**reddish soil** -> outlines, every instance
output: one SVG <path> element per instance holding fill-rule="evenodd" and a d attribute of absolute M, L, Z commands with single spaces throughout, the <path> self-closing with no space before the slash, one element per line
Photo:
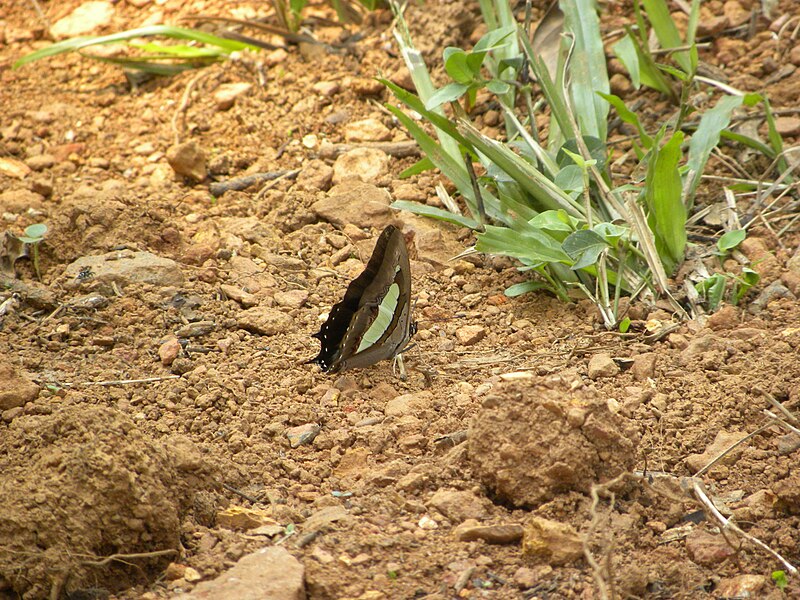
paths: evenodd
<path fill-rule="evenodd" d="M 797 575 L 780 591 L 771 576 L 785 567 L 773 555 L 720 524 L 698 501 L 692 482 L 699 482 L 724 515 L 796 566 L 800 563 L 799 437 L 767 419 L 768 394 L 794 415 L 800 414 L 800 277 L 797 227 L 775 236 L 787 218 L 753 227 L 743 251 L 763 276 L 747 303 L 693 322 L 678 322 L 664 307 L 632 305 L 632 334 L 607 332 L 591 303 L 565 305 L 542 293 L 507 299 L 502 291 L 525 278 L 510 261 L 489 256 L 446 262 L 470 243 L 472 233 L 386 209 L 387 197 L 436 202 L 437 174 L 398 179 L 417 156 L 393 157 L 368 185 L 344 181 L 331 190 L 334 159 L 319 142 L 342 143 L 355 122 L 372 117 L 386 126 L 389 142 L 409 138 L 379 103 L 392 99 L 372 78 L 379 72 L 406 81 L 384 11 L 372 14 L 360 28 L 312 24 L 313 33 L 328 42 L 348 42 L 336 51 L 298 45 L 132 86 L 120 70 L 70 53 L 11 70 L 11 62 L 46 43 L 48 26 L 80 5 L 78 1 L 42 3 L 43 18 L 25 1 L 0 6 L 0 158 L 27 169 L 0 172 L 0 211 L 5 229 L 15 233 L 38 221 L 50 227 L 40 250 L 41 283 L 28 259 L 16 261 L 16 277 L 3 276 L 0 302 L 10 299 L 0 332 L 0 598 L 170 598 L 228 570 L 237 560 L 263 546 L 280 543 L 303 565 L 308 598 L 800 598 Z M 376 236 L 391 221 L 410 234 L 417 334 L 406 356 L 407 381 L 394 377 L 390 361 L 334 377 L 304 363 L 320 349 L 311 335 L 368 258 Z M 704 27 L 723 15 L 738 26 L 711 31 L 701 58 L 743 91 L 765 91 L 781 116 L 796 120 L 800 70 L 797 0 L 781 0 L 767 20 L 755 0 L 705 2 Z M 438 74 L 444 46 L 468 44 L 480 35 L 478 5 L 432 1 L 408 6 L 412 32 Z M 226 2 L 130 1 L 116 3 L 109 32 L 193 14 L 230 14 Z M 710 162 L 713 175 L 770 179 L 767 160 L 728 146 Z M 175 175 L 165 156 L 174 143 L 193 141 L 206 153 L 209 178 L 199 184 Z M 641 99 L 648 126 L 655 128 L 675 110 L 650 91 L 636 91 L 617 75 L 614 87 L 629 103 Z M 212 198 L 208 184 L 251 173 L 297 170 L 299 175 Z M 605 6 L 602 29 L 609 34 L 633 18 L 628 2 Z M 151 263 L 146 274 L 120 276 L 123 263 L 144 251 L 175 263 Z M 253 84 L 228 107 L 214 99 L 221 86 L 239 81 Z M 475 108 L 483 131 L 497 134 L 498 114 L 484 103 Z M 224 517 L 237 507 L 256 510 L 262 522 L 235 525 Z M 726 201 L 717 181 L 702 186 L 700 206 Z M 314 441 L 293 448 L 293 427 L 318 425 Z M 695 479 L 689 478 L 746 434 L 754 435 Z M 74 260 L 114 252 L 113 260 L 86 269 Z M 778 282 L 789 291 L 752 304 L 759 294 Z M 620 157 L 630 142 L 625 129 L 612 138 Z M 645 324 L 663 327 L 675 325 L 665 336 L 648 336 Z M 245 17 L 268 9 L 262 3 L 236 8 Z M 751 196 L 737 197 L 742 216 L 753 208 Z M 800 126 L 783 143 L 797 145 Z M 279 527 L 258 529 L 270 517 Z"/>

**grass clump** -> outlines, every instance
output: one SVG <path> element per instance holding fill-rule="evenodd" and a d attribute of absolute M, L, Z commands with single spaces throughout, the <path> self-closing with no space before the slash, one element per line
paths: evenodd
<path fill-rule="evenodd" d="M 687 38 L 680 37 L 663 0 L 642 0 L 636 3 L 637 28 L 630 28 L 615 48 L 636 85 L 649 85 L 675 102 L 676 112 L 655 131 L 648 131 L 634 110 L 610 92 L 604 49 L 593 0 L 563 0 L 548 12 L 532 36 L 529 13 L 524 26 L 515 23 L 507 0 L 482 0 L 481 7 L 488 31 L 471 51 L 452 47 L 444 50 L 444 69 L 452 81 L 436 90 L 397 5 L 397 40 L 418 92 L 414 94 L 383 80 L 406 109 L 387 106 L 421 146 L 426 157 L 403 174 L 409 175 L 435 166 L 455 184 L 465 210 L 452 198 L 442 197 L 445 209 L 402 200 L 392 206 L 475 229 L 477 241 L 473 251 L 514 257 L 534 277 L 505 291 L 511 296 L 543 288 L 566 300 L 578 295 L 592 299 L 608 328 L 622 327 L 621 296 L 665 298 L 682 317 L 702 310 L 700 292 L 711 310 L 721 301 L 718 286 L 734 281 L 731 301 L 739 301 L 758 279 L 751 269 L 734 279 L 726 274 L 689 290 L 676 290 L 670 278 L 684 262 L 688 242 L 687 227 L 698 186 L 710 155 L 722 137 L 738 140 L 774 159 L 781 154 L 780 138 L 770 134 L 770 144 L 727 131 L 735 108 L 764 103 L 769 124 L 773 121 L 765 98 L 727 89 L 712 108 L 701 114 L 688 100 L 697 86 L 710 84 L 698 75 L 698 50 L 694 37 L 700 0 L 692 1 Z M 615 172 L 608 153 L 608 122 L 611 111 L 636 130 L 634 176 Z M 505 141 L 492 140 L 476 128 L 469 115 L 479 92 L 491 94 L 504 116 Z M 670 62 L 657 62 L 646 42 L 652 29 Z M 409 108 L 432 127 L 434 135 L 410 116 Z M 549 120 L 546 144 L 536 118 Z M 743 231 L 723 238 L 726 246 Z M 452 117 L 445 116 L 444 106 L 449 106 Z"/>

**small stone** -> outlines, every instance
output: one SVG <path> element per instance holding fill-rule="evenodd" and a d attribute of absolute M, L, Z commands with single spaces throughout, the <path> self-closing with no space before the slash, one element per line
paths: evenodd
<path fill-rule="evenodd" d="M 596 379 L 616 376 L 620 371 L 619 367 L 610 355 L 604 354 L 594 354 L 589 362 L 588 369 L 588 375 L 590 379 Z"/>
<path fill-rule="evenodd" d="M 202 580 L 202 575 L 195 569 L 191 567 L 186 567 L 183 578 L 190 583 L 194 583 L 198 582 Z"/>
<path fill-rule="evenodd" d="M 409 415 L 417 415 L 423 410 L 429 407 L 432 401 L 432 397 L 430 393 L 425 391 L 412 394 L 405 394 L 388 401 L 384 409 L 385 416 L 395 416 L 399 417 Z"/>
<path fill-rule="evenodd" d="M 799 448 L 800 448 L 800 435 L 794 433 L 791 433 L 781 436 L 777 440 L 777 448 L 780 455 L 786 455 L 790 454 Z"/>
<path fill-rule="evenodd" d="M 23 179 L 31 172 L 31 168 L 23 162 L 16 159 L 5 157 L 0 157 L 0 174 L 3 175 L 19 179 Z"/>
<path fill-rule="evenodd" d="M 270 511 L 261 509 L 250 508 L 239 506 L 231 506 L 223 510 L 218 511 L 216 515 L 216 524 L 220 527 L 232 530 L 248 531 L 259 527 L 277 524 L 272 517 Z"/>
<path fill-rule="evenodd" d="M 434 530 L 439 527 L 437 522 L 428 515 L 423 515 L 419 520 L 417 524 L 420 529 L 427 530 Z"/>
<path fill-rule="evenodd" d="M 353 224 L 359 227 L 367 227 L 384 228 L 391 218 L 393 212 L 390 207 L 391 199 L 387 191 L 371 184 L 355 180 L 350 180 L 333 187 L 325 197 L 315 202 L 311 208 L 318 217 L 340 227 L 345 227 L 346 224 Z M 300 263 L 305 267 L 305 263 Z"/>
<path fill-rule="evenodd" d="M 482 540 L 490 544 L 506 544 L 517 543 L 522 539 L 523 533 L 523 527 L 517 524 L 495 525 L 480 525 L 478 521 L 473 519 L 468 519 L 455 528 L 454 532 L 457 539 L 465 542 Z"/>
<path fill-rule="evenodd" d="M 54 39 L 70 38 L 90 33 L 102 27 L 110 24 L 114 15 L 114 8 L 112 3 L 104 1 L 89 1 L 82 4 L 76 8 L 68 15 L 58 20 L 49 30 Z"/>
<path fill-rule="evenodd" d="M 164 572 L 164 578 L 168 581 L 172 581 L 183 578 L 185 572 L 187 567 L 184 565 L 177 563 L 170 563 L 167 567 Z"/>
<path fill-rule="evenodd" d="M 321 81 L 323 82 L 318 82 L 313 85 L 312 88 L 315 92 L 325 97 L 331 97 L 335 95 L 340 92 L 340 87 L 338 83 L 334 82 L 326 81 Z"/>
<path fill-rule="evenodd" d="M 310 423 L 290 428 L 286 431 L 286 435 L 289 440 L 291 448 L 296 448 L 302 445 L 310 445 L 320 432 L 321 430 L 320 426 L 314 423 Z"/>
<path fill-rule="evenodd" d="M 274 66 L 283 62 L 288 58 L 288 54 L 283 48 L 279 48 L 268 53 L 265 58 L 265 62 L 269 67 Z"/>
<path fill-rule="evenodd" d="M 345 131 L 345 140 L 350 143 L 367 142 L 388 141 L 392 139 L 392 133 L 382 122 L 374 118 L 370 118 L 354 122 L 348 125 Z"/>
<path fill-rule="evenodd" d="M 148 156 L 157 150 L 155 146 L 152 142 L 145 142 L 138 145 L 133 148 L 133 153 L 142 156 Z"/>
<path fill-rule="evenodd" d="M 656 353 L 644 353 L 634 357 L 630 371 L 633 377 L 637 381 L 643 381 L 655 377 L 656 363 L 657 358 Z"/>
<path fill-rule="evenodd" d="M 296 185 L 305 189 L 312 190 L 327 191 L 331 186 L 333 175 L 333 168 L 323 161 L 318 159 L 314 159 L 304 164 L 295 181 Z"/>
<path fill-rule="evenodd" d="M 770 583 L 767 577 L 762 575 L 750 574 L 745 574 L 730 578 L 725 578 L 720 580 L 717 587 L 714 592 L 717 597 L 722 598 L 766 598 L 769 594 Z M 774 597 L 779 598 L 783 595 L 779 593 Z"/>
<path fill-rule="evenodd" d="M 746 23 L 750 20 L 750 11 L 745 9 L 737 0 L 727 0 L 723 6 L 723 14 L 728 20 L 730 27 L 737 27 Z"/>
<path fill-rule="evenodd" d="M 456 338 L 459 344 L 467 346 L 473 345 L 481 341 L 486 335 L 486 330 L 483 326 L 477 325 L 469 325 L 458 328 L 455 333 Z"/>
<path fill-rule="evenodd" d="M 225 284 L 220 285 L 220 290 L 224 293 L 226 297 L 237 302 L 247 308 L 257 305 L 258 303 L 256 296 L 236 286 Z"/>
<path fill-rule="evenodd" d="M 394 197 L 397 200 L 401 200 L 423 202 L 427 199 L 427 195 L 424 191 L 420 189 L 418 185 L 407 183 L 401 183 L 393 187 Z"/>
<path fill-rule="evenodd" d="M 18 407 L 22 407 L 29 402 L 35 400 L 39 393 L 39 386 L 30 381 L 12 366 L 12 362 L 9 356 L 3 356 L 0 360 L 0 410 L 4 411 Z"/>
<path fill-rule="evenodd" d="M 5 410 L 2 411 L 1 416 L 2 420 L 6 423 L 10 423 L 12 421 L 17 417 L 24 413 L 24 408 L 20 406 L 21 407 L 16 407 Z"/>
<path fill-rule="evenodd" d="M 740 311 L 734 306 L 727 305 L 723 307 L 708 318 L 707 325 L 711 330 L 716 331 L 727 330 L 735 328 L 740 324 L 741 318 Z"/>
<path fill-rule="evenodd" d="M 714 441 L 710 443 L 702 454 L 692 454 L 686 458 L 686 464 L 692 472 L 697 472 L 729 447 L 746 436 L 747 433 L 719 431 L 716 435 Z M 736 462 L 741 454 L 742 448 L 740 446 L 721 459 L 718 464 L 730 465 Z"/>
<path fill-rule="evenodd" d="M 334 163 L 332 180 L 335 185 L 350 179 L 356 179 L 366 182 L 374 182 L 388 175 L 389 156 L 383 151 L 373 148 L 356 148 L 340 155 Z"/>
<path fill-rule="evenodd" d="M 235 598 L 239 600 L 255 600 L 268 598 L 278 600 L 298 600 L 306 597 L 303 565 L 284 548 L 274 546 L 261 549 L 240 559 L 233 567 L 227 570 L 215 579 L 199 583 L 191 592 L 177 596 L 175 600 L 198 600 L 210 598 Z"/>
<path fill-rule="evenodd" d="M 736 549 L 732 548 L 722 535 L 717 535 L 711 534 L 701 529 L 694 529 L 687 537 L 685 542 L 688 555 L 691 561 L 701 566 L 712 567 L 718 567 L 722 561 L 736 554 Z"/>
<path fill-rule="evenodd" d="M 266 335 L 274 335 L 287 332 L 290 330 L 293 324 L 293 319 L 286 313 L 277 309 L 266 307 L 253 307 L 243 312 L 238 318 L 237 323 L 240 328 L 255 333 Z"/>
<path fill-rule="evenodd" d="M 583 556 L 583 545 L 581 537 L 571 525 L 538 517 L 532 517 L 524 526 L 522 545 L 523 554 L 547 563 L 552 566 L 560 566 L 576 560 Z"/>
<path fill-rule="evenodd" d="M 217 324 L 213 321 L 194 321 L 186 324 L 175 331 L 175 335 L 180 338 L 200 337 L 208 334 L 215 330 Z"/>
<path fill-rule="evenodd" d="M 356 78 L 344 83 L 346 88 L 350 88 L 356 94 L 360 96 L 376 96 L 381 95 L 386 88 L 381 82 L 371 78 Z"/>
<path fill-rule="evenodd" d="M 170 366 L 179 355 L 181 347 L 178 337 L 170 336 L 166 341 L 162 343 L 158 350 L 159 356 L 163 365 Z"/>
<path fill-rule="evenodd" d="M 486 512 L 482 501 L 473 492 L 443 489 L 438 491 L 429 499 L 428 504 L 433 507 L 450 520 L 456 522 L 461 522 L 467 519 L 478 519 L 484 516 Z"/>
<path fill-rule="evenodd" d="M 609 82 L 610 89 L 612 93 L 618 96 L 623 97 L 631 91 L 632 85 L 628 77 L 620 73 L 615 73 L 610 77 Z"/>
<path fill-rule="evenodd" d="M 303 289 L 297 289 L 295 290 L 281 291 L 274 293 L 274 299 L 278 306 L 293 308 L 299 308 L 303 306 L 307 300 L 309 295 L 308 291 Z"/>
<path fill-rule="evenodd" d="M 253 87 L 253 84 L 248 82 L 238 82 L 234 83 L 221 84 L 213 94 L 215 106 L 218 111 L 225 111 L 230 109 L 234 104 L 236 99 L 249 93 Z"/>
<path fill-rule="evenodd" d="M 304 531 L 309 532 L 322 530 L 332 523 L 349 519 L 350 515 L 345 507 L 337 505 L 333 505 L 321 509 L 311 514 L 303 524 Z"/>
<path fill-rule="evenodd" d="M 167 160 L 171 168 L 178 174 L 198 182 L 204 181 L 207 175 L 205 151 L 194 141 L 190 141 L 184 143 L 175 145 L 169 148 L 166 155 Z"/>
<path fill-rule="evenodd" d="M 50 154 L 40 154 L 42 155 L 32 156 L 25 161 L 27 166 L 34 171 L 40 171 L 51 168 L 55 165 L 56 161 L 55 157 Z"/>
<path fill-rule="evenodd" d="M 800 134 L 800 117 L 789 116 L 775 118 L 775 126 L 778 133 L 783 137 L 793 137 Z M 29 160 L 28 162 L 29 166 L 31 166 Z"/>

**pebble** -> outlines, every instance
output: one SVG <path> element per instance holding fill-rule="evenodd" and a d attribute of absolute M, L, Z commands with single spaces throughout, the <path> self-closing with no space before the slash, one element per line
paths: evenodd
<path fill-rule="evenodd" d="M 230 109 L 238 98 L 248 94 L 253 89 L 253 84 L 248 82 L 234 82 L 220 85 L 215 91 L 213 95 L 215 106 L 218 111 L 225 111 Z"/>
<path fill-rule="evenodd" d="M 31 172 L 31 168 L 23 162 L 16 159 L 5 157 L 0 157 L 0 174 L 19 179 L 23 179 Z"/>
<path fill-rule="evenodd" d="M 588 367 L 588 375 L 590 379 L 595 379 L 613 377 L 619 373 L 620 369 L 619 367 L 609 354 L 596 354 L 591 357 Z"/>
<path fill-rule="evenodd" d="M 171 146 L 167 151 L 166 155 L 167 161 L 171 167 L 177 174 L 199 182 L 205 180 L 207 175 L 205 152 L 195 140 Z"/>
<path fill-rule="evenodd" d="M 42 155 L 33 156 L 25 160 L 25 164 L 33 171 L 40 171 L 51 168 L 55 165 L 56 161 L 55 157 L 50 154 L 40 154 Z"/>
<path fill-rule="evenodd" d="M 285 548 L 274 546 L 261 549 L 240 559 L 233 567 L 227 570 L 215 579 L 199 583 L 191 592 L 177 596 L 175 600 L 186 600 L 212 598 L 235 598 L 239 600 L 257 600 L 265 598 L 276 600 L 294 600 L 305 597 L 304 570 L 302 563 L 295 558 Z"/>
<path fill-rule="evenodd" d="M 790 116 L 784 116 L 775 118 L 775 126 L 778 133 L 783 137 L 793 137 L 800 134 L 800 117 Z"/>
<path fill-rule="evenodd" d="M 335 95 L 339 92 L 341 88 L 337 82 L 325 81 L 321 81 L 323 82 L 318 82 L 313 85 L 312 88 L 315 92 L 323 96 L 327 97 L 331 97 Z"/>
<path fill-rule="evenodd" d="M 308 291 L 303 289 L 297 289 L 295 290 L 281 291 L 274 293 L 274 299 L 277 305 L 280 306 L 292 308 L 300 308 L 305 304 L 309 296 Z"/>
<path fill-rule="evenodd" d="M 392 139 L 392 133 L 381 121 L 375 118 L 369 118 L 363 120 L 357 121 L 350 124 L 345 128 L 345 140 L 350 143 L 388 141 Z"/>
<path fill-rule="evenodd" d="M 417 415 L 422 411 L 428 408 L 432 402 L 432 395 L 428 392 L 424 391 L 411 394 L 405 394 L 389 400 L 384 408 L 384 414 L 387 416 L 394 416 L 399 417 L 409 415 Z"/>
<path fill-rule="evenodd" d="M 291 448 L 296 448 L 302 445 L 310 445 L 321 431 L 320 425 L 314 423 L 310 423 L 290 428 L 286 431 L 286 435 L 290 443 Z"/>
<path fill-rule="evenodd" d="M 360 228 L 382 228 L 388 223 L 393 212 L 389 207 L 391 200 L 387 191 L 371 184 L 353 180 L 342 183 L 332 188 L 325 197 L 312 204 L 311 208 L 318 217 L 340 227 L 344 227 L 348 222 Z M 305 263 L 300 262 L 304 269 Z"/>
<path fill-rule="evenodd" d="M 99 255 L 86 256 L 78 259 L 67 266 L 63 274 L 66 281 L 65 288 L 74 289 L 88 282 L 95 284 L 99 282 L 109 284 L 113 282 L 123 286 L 140 283 L 163 287 L 171 286 L 180 287 L 184 281 L 180 265 L 175 261 L 144 251 L 136 252 L 129 250 L 121 250 Z M 81 272 L 90 272 L 93 276 L 87 279 L 78 277 Z"/>
<path fill-rule="evenodd" d="M 56 21 L 50 29 L 51 36 L 56 39 L 70 38 L 90 33 L 102 27 L 110 24 L 114 15 L 114 8 L 111 2 L 101 1 L 89 1 L 82 4 L 76 8 L 68 15 Z"/>
<path fill-rule="evenodd" d="M 334 162 L 332 180 L 335 184 L 351 179 L 356 179 L 366 182 L 375 182 L 388 175 L 389 156 L 383 151 L 373 148 L 356 148 L 340 155 Z"/>
<path fill-rule="evenodd" d="M 643 381 L 655 377 L 656 365 L 657 357 L 656 353 L 645 353 L 635 356 L 633 359 L 633 363 L 630 369 L 631 373 L 635 381 Z"/>
<path fill-rule="evenodd" d="M 220 285 L 220 289 L 229 299 L 233 300 L 247 308 L 255 306 L 259 303 L 256 296 L 236 286 L 225 284 Z"/>
<path fill-rule="evenodd" d="M 166 341 L 162 343 L 158 350 L 159 357 L 163 365 L 170 366 L 179 355 L 181 347 L 178 337 L 170 336 Z"/>
<path fill-rule="evenodd" d="M 29 402 L 35 400 L 39 393 L 39 386 L 29 380 L 19 371 L 12 366 L 11 358 L 7 356 L 3 356 L 0 360 L 0 411 L 5 411 L 23 406 Z"/>
<path fill-rule="evenodd" d="M 469 325 L 458 328 L 455 333 L 458 343 L 467 346 L 474 345 L 486 337 L 486 330 L 483 326 L 477 325 Z"/>
<path fill-rule="evenodd" d="M 711 534 L 701 529 L 694 529 L 686 538 L 685 542 L 687 553 L 691 561 L 699 565 L 709 567 L 719 567 L 720 563 L 726 559 L 735 555 L 736 551 L 725 539 L 722 535 L 718 535 Z"/>
<path fill-rule="evenodd" d="M 216 323 L 213 321 L 198 321 L 186 324 L 175 331 L 175 335 L 180 338 L 200 337 L 211 333 L 216 327 Z"/>
<path fill-rule="evenodd" d="M 462 522 L 468 519 L 479 519 L 485 515 L 486 511 L 482 500 L 472 492 L 447 489 L 440 489 L 429 500 L 427 504 L 431 506 L 453 522 Z"/>
<path fill-rule="evenodd" d="M 714 592 L 717 597 L 722 598 L 762 598 L 773 597 L 770 593 L 771 584 L 767 577 L 763 575 L 753 574 L 745 574 L 733 577 L 721 579 L 718 584 Z M 783 594 L 779 593 L 774 595 L 777 598 L 783 597 Z"/>
<path fill-rule="evenodd" d="M 703 453 L 689 455 L 686 459 L 686 464 L 692 472 L 697 472 L 734 443 L 746 436 L 747 433 L 719 431 L 716 435 L 714 440 L 708 445 Z M 736 462 L 741 454 L 742 448 L 741 446 L 726 455 L 716 464 L 730 465 Z"/>
<path fill-rule="evenodd" d="M 563 565 L 575 561 L 583 556 L 583 545 L 581 537 L 571 525 L 534 516 L 530 518 L 524 526 L 522 545 L 522 551 L 524 555 L 543 561 L 552 566 Z"/>
<path fill-rule="evenodd" d="M 237 319 L 237 323 L 240 328 L 255 333 L 266 335 L 273 335 L 286 332 L 290 330 L 293 324 L 293 319 L 287 314 L 280 310 L 267 307 L 253 307 L 242 312 Z"/>
<path fill-rule="evenodd" d="M 509 544 L 519 542 L 523 536 L 523 527 L 518 524 L 482 525 L 475 519 L 468 519 L 455 528 L 454 532 L 457 539 L 465 542 L 482 540 L 490 544 Z"/>

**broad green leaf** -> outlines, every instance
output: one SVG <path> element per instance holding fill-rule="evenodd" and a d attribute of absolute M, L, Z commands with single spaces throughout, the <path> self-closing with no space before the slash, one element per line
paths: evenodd
<path fill-rule="evenodd" d="M 742 104 L 742 96 L 723 96 L 713 108 L 704 113 L 697 128 L 690 140 L 687 165 L 688 169 L 687 187 L 684 191 L 684 204 L 688 207 L 692 206 L 697 186 L 710 154 L 719 142 L 721 132 L 727 128 L 730 122 L 733 111 Z"/>
<path fill-rule="evenodd" d="M 24 231 L 25 235 L 31 238 L 43 238 L 48 231 L 48 227 L 44 224 L 32 224 L 27 227 Z"/>
<path fill-rule="evenodd" d="M 474 229 L 478 227 L 477 221 L 451 212 L 437 207 L 430 206 L 416 202 L 399 200 L 393 202 L 390 207 L 399 210 L 405 210 L 415 214 L 449 222 L 464 227 Z"/>
<path fill-rule="evenodd" d="M 582 193 L 584 186 L 583 170 L 577 165 L 573 164 L 564 166 L 557 174 L 554 179 L 554 183 L 560 188 L 565 191 L 571 192 L 576 191 Z"/>
<path fill-rule="evenodd" d="M 744 267 L 742 271 L 742 275 L 736 279 L 732 300 L 734 304 L 738 304 L 745 295 L 749 292 L 751 288 L 758 284 L 760 280 L 760 274 L 750 268 Z"/>
<path fill-rule="evenodd" d="M 681 200 L 681 180 L 678 168 L 678 163 L 681 157 L 681 146 L 684 135 L 679 131 L 674 133 L 668 142 L 658 150 L 653 150 L 654 154 L 648 164 L 646 182 L 645 197 L 648 209 L 648 222 L 654 234 L 657 250 L 667 272 L 671 274 L 679 263 L 683 260 L 686 242 L 686 234 L 685 225 L 687 217 L 687 211 Z"/>
<path fill-rule="evenodd" d="M 619 329 L 620 333 L 627 333 L 629 329 L 631 324 L 631 319 L 627 316 L 621 320 L 619 324 Z"/>
<path fill-rule="evenodd" d="M 746 230 L 740 229 L 730 231 L 723 234 L 717 242 L 717 247 L 721 253 L 726 253 L 735 248 L 746 238 Z"/>
<path fill-rule="evenodd" d="M 516 33 L 516 26 L 512 27 L 502 27 L 491 30 L 487 33 L 477 42 L 473 48 L 473 52 L 487 52 L 495 49 L 501 47 L 501 43 L 507 40 Z"/>
<path fill-rule="evenodd" d="M 713 312 L 723 300 L 726 284 L 726 278 L 724 275 L 717 273 L 698 283 L 695 287 L 696 291 L 705 299 L 708 310 Z"/>
<path fill-rule="evenodd" d="M 562 245 L 563 250 L 575 261 L 571 268 L 574 270 L 581 269 L 597 263 L 597 259 L 604 250 L 609 246 L 603 238 L 592 230 L 581 230 L 573 233 L 566 238 Z"/>
<path fill-rule="evenodd" d="M 507 83 L 496 79 L 493 79 L 486 83 L 486 88 L 493 93 L 499 96 L 506 94 L 511 90 L 511 86 Z"/>
<path fill-rule="evenodd" d="M 637 90 L 640 88 L 641 82 L 639 63 L 637 48 L 629 33 L 627 33 L 621 40 L 612 46 L 612 50 L 617 57 L 629 73 L 633 87 Z"/>
<path fill-rule="evenodd" d="M 461 84 L 468 85 L 474 81 L 474 74 L 467 63 L 467 53 L 463 50 L 459 48 L 448 47 L 445 50 L 444 66 L 446 71 L 454 81 Z"/>
<path fill-rule="evenodd" d="M 425 107 L 429 110 L 433 110 L 441 105 L 459 99 L 469 88 L 469 86 L 459 83 L 450 83 L 439 89 L 431 96 L 425 104 Z"/>
<path fill-rule="evenodd" d="M 476 249 L 480 252 L 492 254 L 498 254 L 526 260 L 536 263 L 541 262 L 547 263 L 558 262 L 570 265 L 572 262 L 569 257 L 555 240 L 544 233 L 533 231 L 527 231 L 524 235 L 509 228 L 486 225 L 484 232 L 477 235 Z"/>
<path fill-rule="evenodd" d="M 608 222 L 603 222 L 596 224 L 592 229 L 605 240 L 608 244 L 613 246 L 617 244 L 619 240 L 628 235 L 630 232 L 628 228 Z"/>

